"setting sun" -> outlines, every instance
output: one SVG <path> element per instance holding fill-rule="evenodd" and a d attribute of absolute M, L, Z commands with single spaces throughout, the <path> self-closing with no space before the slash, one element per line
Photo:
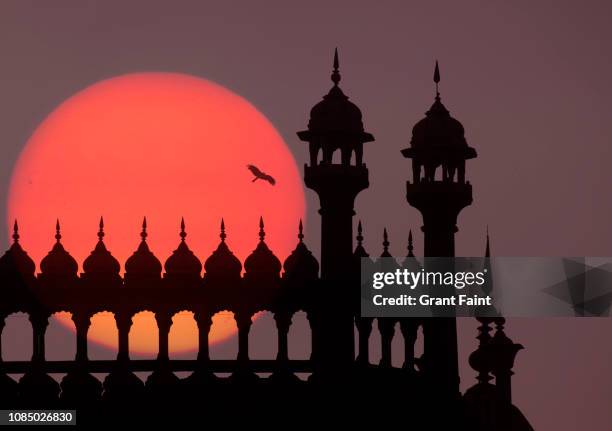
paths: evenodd
<path fill-rule="evenodd" d="M 300 176 L 291 152 L 271 123 L 247 101 L 221 86 L 197 77 L 172 73 L 140 73 L 121 76 L 96 83 L 66 100 L 43 121 L 30 138 L 15 167 L 10 184 L 7 219 L 11 230 L 14 218 L 19 221 L 22 245 L 38 265 L 53 245 L 56 217 L 60 220 L 63 245 L 80 264 L 95 247 L 99 217 L 104 216 L 106 246 L 122 265 L 138 246 L 141 220 L 146 215 L 148 223 L 148 244 L 162 265 L 179 243 L 180 218 L 185 217 L 188 245 L 203 262 L 219 244 L 219 222 L 224 216 L 229 247 L 242 262 L 257 245 L 259 215 L 265 219 L 266 242 L 281 260 L 295 247 L 298 219 L 304 218 L 305 202 Z M 197 347 L 196 327 L 189 314 L 181 313 L 174 318 L 172 351 L 188 351 Z M 157 331 L 149 318 L 146 325 L 136 324 L 143 315 L 137 315 L 130 339 L 130 351 L 155 354 L 157 347 Z M 107 346 L 116 346 L 115 322 L 109 313 L 97 317 L 89 333 L 89 339 Z M 231 336 L 235 328 L 230 316 L 216 318 L 210 338 L 213 343 Z M 276 185 L 263 181 L 252 182 L 253 174 L 245 167 L 252 163 L 275 178 Z M 57 317 L 71 327 L 68 316 Z"/>

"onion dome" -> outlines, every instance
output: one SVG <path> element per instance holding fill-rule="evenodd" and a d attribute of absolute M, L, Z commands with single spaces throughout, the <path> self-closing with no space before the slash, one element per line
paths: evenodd
<path fill-rule="evenodd" d="M 41 274 L 41 278 L 46 279 L 67 279 L 76 278 L 77 276 L 78 265 L 76 261 L 64 248 L 60 241 L 61 237 L 59 219 L 56 222 L 56 234 L 55 236 L 56 242 L 52 249 L 40 262 Z"/>
<path fill-rule="evenodd" d="M 236 282 L 240 280 L 242 268 L 242 264 L 238 258 L 231 252 L 225 241 L 226 237 L 224 219 L 221 220 L 220 235 L 221 241 L 217 248 L 205 262 L 205 274 L 204 279 L 213 282 Z"/>
<path fill-rule="evenodd" d="M 180 230 L 180 242 L 177 248 L 167 260 L 164 265 L 166 278 L 180 278 L 199 279 L 202 268 L 202 264 L 199 260 L 189 248 L 186 243 L 185 239 L 186 235 L 184 219 L 181 219 Z"/>
<path fill-rule="evenodd" d="M 413 252 L 414 248 L 413 243 L 413 238 L 412 231 L 410 229 L 408 239 L 408 248 L 407 246 L 408 253 L 406 257 L 403 262 L 402 267 L 411 271 L 421 271 L 421 266 L 419 262 L 416 258 Z"/>
<path fill-rule="evenodd" d="M 162 266 L 160 262 L 149 249 L 146 241 L 147 235 L 148 237 L 147 230 L 146 216 L 142 224 L 141 241 L 139 247 L 125 263 L 125 277 L 126 281 L 135 280 L 157 279 L 161 276 Z"/>
<path fill-rule="evenodd" d="M 411 147 L 401 151 L 407 157 L 422 157 L 428 155 L 434 157 L 437 155 L 439 158 L 450 157 L 464 160 L 476 157 L 476 152 L 474 148 L 468 146 L 463 125 L 457 120 L 450 116 L 450 113 L 442 103 L 438 89 L 438 84 L 440 80 L 440 75 L 437 60 L 434 75 L 434 81 L 436 85 L 436 95 L 434 103 L 426 113 L 425 118 L 416 123 L 412 131 Z M 427 154 L 421 154 L 425 150 Z"/>
<path fill-rule="evenodd" d="M 87 279 L 112 280 L 119 280 L 120 263 L 119 263 L 106 248 L 103 239 L 105 235 L 103 218 L 101 217 L 99 222 L 98 241 L 94 249 L 88 257 L 83 261 L 83 268 L 84 272 L 82 276 Z"/>
<path fill-rule="evenodd" d="M 249 255 L 245 261 L 245 279 L 256 282 L 270 282 L 278 279 L 281 268 L 281 263 L 280 261 L 267 246 L 264 240 L 265 236 L 263 219 L 260 217 L 259 227 L 260 226 L 259 236 L 260 240 L 255 250 Z"/>
<path fill-rule="evenodd" d="M 35 270 L 35 263 L 22 248 L 19 242 L 18 225 L 15 219 L 13 230 L 13 243 L 0 259 L 0 277 L 5 280 L 9 280 L 13 281 L 18 280 L 28 280 L 34 278 Z"/>
<path fill-rule="evenodd" d="M 302 219 L 299 223 L 298 243 L 296 247 L 290 255 L 286 259 L 283 266 L 284 270 L 284 278 L 290 280 L 299 282 L 310 281 L 317 279 L 319 270 L 319 263 L 307 247 L 303 241 L 304 240 Z"/>
<path fill-rule="evenodd" d="M 321 137 L 332 135 L 337 135 L 350 136 L 356 138 L 361 143 L 373 141 L 374 137 L 369 133 L 364 132 L 361 111 L 354 103 L 350 102 L 348 97 L 344 94 L 338 85 L 341 79 L 339 70 L 338 52 L 336 48 L 334 55 L 333 70 L 331 78 L 334 85 L 323 99 L 313 107 L 310 113 L 310 120 L 308 124 L 308 130 L 299 132 L 298 133 L 299 138 L 303 141 L 311 141 Z"/>
<path fill-rule="evenodd" d="M 398 264 L 390 253 L 389 250 L 390 243 L 388 239 L 388 235 L 386 227 L 384 228 L 383 233 L 383 240 L 382 244 L 383 246 L 383 250 L 377 263 L 378 271 L 385 272 L 392 272 L 399 268 Z"/>
<path fill-rule="evenodd" d="M 357 241 L 357 245 L 353 253 L 352 276 L 356 280 L 369 280 L 371 279 L 374 268 L 373 262 L 363 245 L 363 230 L 361 220 L 358 222 L 356 239 Z"/>

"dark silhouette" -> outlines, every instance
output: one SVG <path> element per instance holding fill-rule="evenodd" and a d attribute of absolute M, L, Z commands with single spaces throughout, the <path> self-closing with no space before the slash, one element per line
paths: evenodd
<path fill-rule="evenodd" d="M 0 400 L 5 408 L 79 408 L 79 424 L 122 423 L 131 418 L 136 422 L 155 421 L 167 413 L 175 420 L 192 417 L 201 422 L 216 419 L 255 418 L 264 414 L 268 420 L 278 422 L 289 415 L 321 427 L 321 417 L 345 427 L 362 425 L 363 414 L 371 415 L 380 427 L 399 420 L 414 429 L 493 430 L 532 430 L 511 399 L 511 379 L 515 356 L 522 346 L 511 341 L 505 333 L 503 317 L 479 318 L 478 348 L 469 356 L 470 364 L 477 372 L 477 382 L 464 395 L 459 392 L 457 332 L 455 318 L 365 318 L 360 315 L 360 268 L 379 269 L 389 260 L 374 260 L 364 248 L 362 222 L 357 227 L 357 246 L 353 248 L 354 198 L 369 186 L 369 172 L 363 160 L 363 143 L 375 140 L 371 134 L 364 132 L 361 111 L 341 92 L 338 52 L 334 56 L 331 91 L 312 110 L 308 128 L 297 135 L 310 146 L 310 163 L 304 166 L 305 185 L 319 194 L 321 209 L 321 266 L 305 244 L 301 220 L 298 225 L 297 246 L 282 263 L 267 246 L 264 220 L 260 218 L 258 238 L 253 252 L 242 262 L 229 250 L 225 222 L 221 220 L 219 245 L 203 264 L 188 247 L 186 223 L 181 218 L 178 245 L 163 265 L 148 247 L 148 225 L 144 218 L 138 247 L 125 263 L 125 276 L 119 276 L 120 265 L 104 244 L 104 222 L 100 219 L 95 248 L 83 263 L 83 273 L 78 274 L 78 264 L 63 247 L 58 220 L 53 248 L 40 264 L 41 274 L 35 274 L 35 264 L 20 244 L 18 226 L 15 222 L 12 246 L 0 259 L 0 334 L 10 313 L 27 312 L 32 324 L 33 354 L 31 361 L 3 362 L 0 348 Z M 472 202 L 472 187 L 465 179 L 465 161 L 476 156 L 475 150 L 467 145 L 462 125 L 448 114 L 436 89 L 435 103 L 414 129 L 410 147 L 401 153 L 413 161 L 413 181 L 407 183 L 407 201 L 424 215 L 425 256 L 454 256 L 454 235 L 458 213 Z M 46 361 L 45 356 L 45 334 L 49 317 L 57 311 L 70 311 L 76 328 L 76 355 L 73 361 Z M 117 360 L 88 360 L 87 336 L 92 316 L 101 311 L 113 312 L 118 330 Z M 200 335 L 196 360 L 172 360 L 169 355 L 169 334 L 174 314 L 184 310 L 193 311 Z M 159 353 L 155 360 L 131 360 L 128 338 L 134 315 L 143 310 L 153 311 L 158 329 Z M 233 311 L 238 330 L 238 354 L 234 360 L 211 360 L 209 353 L 209 336 L 213 315 L 222 310 Z M 253 316 L 260 311 L 272 312 L 276 324 L 277 356 L 268 360 L 252 360 L 249 356 L 249 335 Z M 288 353 L 289 332 L 295 312 L 306 311 L 312 334 L 312 353 L 308 360 L 290 360 Z M 375 319 L 381 339 L 381 361 L 377 364 L 370 363 L 370 341 Z M 400 266 L 417 270 L 423 266 L 414 255 L 412 232 L 408 233 L 408 254 Z M 398 369 L 393 366 L 393 338 L 402 335 L 404 362 Z M 419 327 L 423 329 L 424 355 L 414 357 Z M 384 229 L 381 258 L 389 258 L 390 237 Z M 250 164 L 256 179 L 274 180 Z M 49 373 L 66 373 L 59 385 Z M 135 374 L 141 371 L 152 372 L 144 382 Z M 191 375 L 180 380 L 175 372 L 190 371 Z M 92 373 L 108 373 L 102 383 Z M 341 151 L 340 163 L 333 163 L 336 150 Z M 439 69 L 436 63 L 434 81 L 439 84 Z M 299 379 L 296 373 L 309 373 L 307 380 Z M 487 235 L 486 258 L 491 254 Z M 17 383 L 13 374 L 24 374 Z M 435 173 L 442 166 L 441 179 Z M 231 373 L 223 378 L 216 373 Z"/>
<path fill-rule="evenodd" d="M 256 177 L 251 181 L 253 182 L 257 181 L 259 179 L 269 182 L 271 185 L 275 185 L 276 183 L 275 179 L 271 176 L 261 171 L 260 169 L 253 165 L 250 164 L 246 166 L 253 174 Z"/>

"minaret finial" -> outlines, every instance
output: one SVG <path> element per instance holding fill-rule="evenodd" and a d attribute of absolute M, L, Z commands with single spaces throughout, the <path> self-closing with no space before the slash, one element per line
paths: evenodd
<path fill-rule="evenodd" d="M 265 236 L 264 225 L 263 218 L 264 217 L 260 216 L 259 227 L 260 227 L 259 234 L 260 241 L 262 241 L 263 243 Z"/>
<path fill-rule="evenodd" d="M 486 244 L 485 257 L 488 258 L 490 257 L 490 246 L 489 229 L 487 224 L 486 231 Z"/>
<path fill-rule="evenodd" d="M 408 257 L 414 257 L 413 250 L 414 249 L 413 244 L 413 240 L 412 231 L 410 228 L 409 232 L 408 241 L 408 248 L 407 246 L 408 252 Z"/>
<path fill-rule="evenodd" d="M 185 229 L 185 224 L 184 219 L 185 218 L 181 217 L 180 230 L 180 234 L 181 241 L 185 242 L 185 238 L 187 235 Z"/>
<path fill-rule="evenodd" d="M 388 235 L 387 230 L 388 229 L 384 228 L 383 235 L 383 242 L 384 252 L 387 253 L 388 253 L 388 248 L 390 244 L 388 240 Z"/>
<path fill-rule="evenodd" d="M 142 226 L 142 230 L 140 235 L 142 240 L 142 241 L 146 241 L 147 235 L 148 237 L 147 230 L 147 224 L 146 215 L 143 219 Z"/>
<path fill-rule="evenodd" d="M 434 74 L 433 79 L 436 85 L 436 100 L 439 100 L 440 98 L 439 88 L 440 76 L 438 61 L 436 59 Z"/>
<path fill-rule="evenodd" d="M 338 50 L 339 49 L 335 48 L 333 64 L 333 71 L 331 77 L 332 82 L 337 86 L 341 79 L 341 77 L 339 71 L 339 67 Z"/>
<path fill-rule="evenodd" d="M 299 224 L 299 229 L 298 238 L 300 243 L 303 243 L 304 234 L 303 233 L 303 225 L 302 220 L 300 217 Z"/>
<path fill-rule="evenodd" d="M 17 219 L 15 219 L 13 229 L 13 233 L 12 237 L 14 241 L 14 243 L 18 243 L 19 240 L 18 225 Z"/>
<path fill-rule="evenodd" d="M 222 242 L 225 242 L 226 237 L 224 220 L 222 217 L 221 221 L 220 230 L 220 237 Z"/>
<path fill-rule="evenodd" d="M 364 240 L 362 233 L 363 232 L 362 228 L 362 224 L 361 220 L 359 220 L 357 228 L 357 234 L 356 238 L 358 245 L 358 246 L 362 246 L 363 238 Z"/>
<path fill-rule="evenodd" d="M 59 219 L 56 219 L 56 231 L 55 238 L 59 244 L 61 238 L 60 227 Z"/>
<path fill-rule="evenodd" d="M 103 241 L 103 237 L 105 236 L 104 229 L 104 223 L 102 215 L 100 218 L 99 225 L 99 230 L 97 234 L 98 238 L 100 242 Z"/>

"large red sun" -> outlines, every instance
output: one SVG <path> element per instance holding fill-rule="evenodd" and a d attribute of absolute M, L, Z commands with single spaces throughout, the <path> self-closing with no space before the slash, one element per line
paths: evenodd
<path fill-rule="evenodd" d="M 52 248 L 55 220 L 60 219 L 63 246 L 81 263 L 95 246 L 98 219 L 104 216 L 107 247 L 122 264 L 138 246 L 141 219 L 147 217 L 150 248 L 163 263 L 179 243 L 179 225 L 182 216 L 186 220 L 188 245 L 203 262 L 218 245 L 220 219 L 225 218 L 229 246 L 242 261 L 256 247 L 259 216 L 264 217 L 267 243 L 282 260 L 295 245 L 298 220 L 304 217 L 305 203 L 300 176 L 291 152 L 271 123 L 247 101 L 219 85 L 197 77 L 172 73 L 136 73 L 104 80 L 85 89 L 66 100 L 45 119 L 32 135 L 20 156 L 11 179 L 8 204 L 9 230 L 15 218 L 19 221 L 22 245 L 37 263 Z M 174 318 L 172 351 L 186 351 L 197 347 L 197 335 L 189 315 L 181 314 Z M 138 332 L 130 336 L 130 350 L 142 353 L 154 353 L 157 348 L 157 329 L 151 325 L 134 325 Z M 106 316 L 90 329 L 90 339 L 108 346 L 116 346 L 115 323 L 111 316 Z M 214 321 L 211 342 L 223 340 L 232 334 L 234 326 L 228 317 Z M 254 164 L 277 180 L 275 185 L 260 181 L 254 182 L 246 164 Z M 66 323 L 69 317 L 61 315 L 60 320 Z"/>

